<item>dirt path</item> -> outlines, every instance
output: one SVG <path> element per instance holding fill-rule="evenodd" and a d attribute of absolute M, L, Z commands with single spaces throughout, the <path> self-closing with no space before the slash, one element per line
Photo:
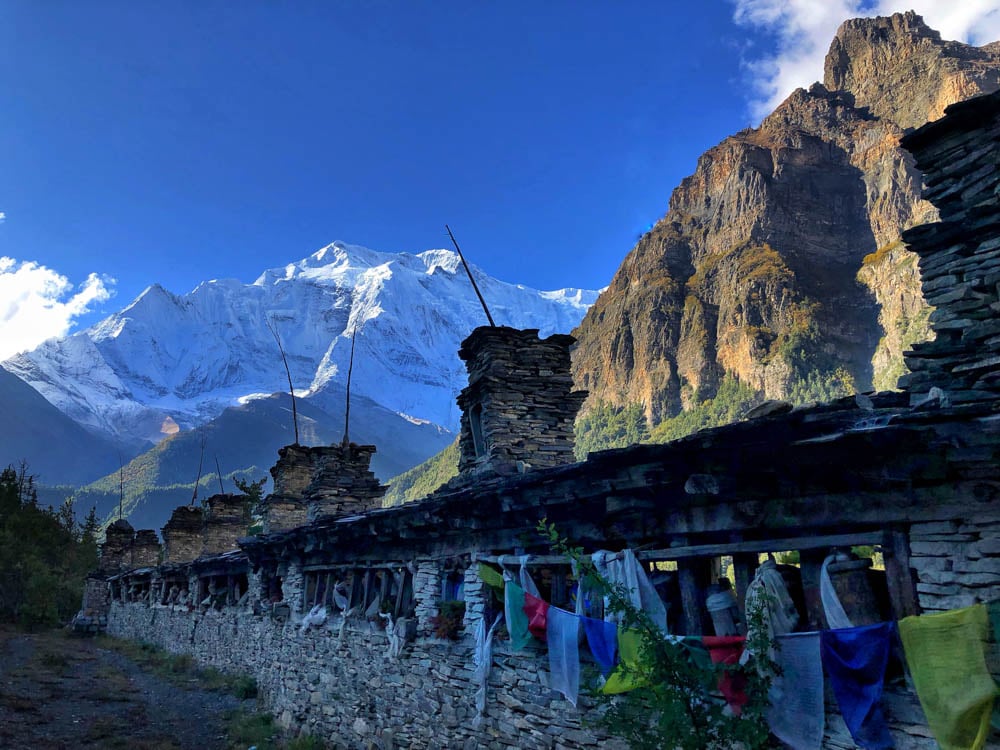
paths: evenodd
<path fill-rule="evenodd" d="M 197 680 L 189 679 L 183 688 L 142 670 L 124 655 L 101 647 L 93 639 L 68 636 L 58 631 L 32 635 L 0 628 L 0 747 L 9 750 L 54 750 L 86 748 L 133 750 L 222 750 L 228 747 L 225 728 L 227 712 L 252 709 L 255 702 L 241 701 L 230 695 L 201 689 Z"/>

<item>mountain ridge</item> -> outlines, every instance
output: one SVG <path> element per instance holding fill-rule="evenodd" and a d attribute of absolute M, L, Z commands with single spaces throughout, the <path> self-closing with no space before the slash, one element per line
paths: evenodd
<path fill-rule="evenodd" d="M 286 379 L 274 341 L 263 321 L 273 322 L 282 340 L 297 391 L 314 396 L 344 377 L 352 332 L 358 331 L 354 391 L 405 416 L 455 430 L 458 416 L 453 398 L 464 382 L 464 369 L 456 354 L 459 342 L 484 316 L 452 250 L 391 254 L 337 241 L 296 262 L 265 270 L 251 285 L 228 279 L 203 282 L 186 295 L 176 295 L 153 283 L 126 307 L 85 330 L 6 360 L 2 365 L 37 390 L 62 411 L 91 430 L 113 438 L 155 442 L 176 431 L 202 425 L 239 401 L 280 390 Z M 571 330 L 597 292 L 573 289 L 544 292 L 499 281 L 473 269 L 498 322 L 550 332 Z"/>

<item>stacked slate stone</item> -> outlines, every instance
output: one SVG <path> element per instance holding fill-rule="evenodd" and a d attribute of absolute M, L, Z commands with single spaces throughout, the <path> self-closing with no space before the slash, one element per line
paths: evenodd
<path fill-rule="evenodd" d="M 901 144 L 914 155 L 917 167 L 924 173 L 924 197 L 938 208 L 941 221 L 912 228 L 903 233 L 903 239 L 920 257 L 923 291 L 928 303 L 936 308 L 930 317 L 936 340 L 916 345 L 904 358 L 911 373 L 900 380 L 901 386 L 918 395 L 937 385 L 955 403 L 996 399 L 1000 387 L 1000 223 L 1000 152 L 995 145 L 1000 136 L 1000 92 L 952 105 L 945 110 L 945 117 L 921 128 L 902 139 Z"/>
<path fill-rule="evenodd" d="M 460 441 L 460 472 L 468 475 L 493 472 L 507 474 L 526 469 L 546 468 L 573 462 L 573 426 L 576 415 L 588 393 L 574 390 L 570 366 L 570 348 L 576 339 L 567 335 L 554 335 L 541 340 L 537 329 L 519 330 L 507 327 L 479 327 L 462 343 L 459 355 L 467 364 L 469 384 L 457 398 L 462 411 Z"/>
<path fill-rule="evenodd" d="M 263 531 L 269 533 L 294 528 L 307 523 L 307 510 L 303 500 L 305 490 L 312 480 L 313 472 L 313 458 L 312 449 L 296 444 L 280 447 L 278 461 L 270 470 L 274 484 L 273 493 L 265 499 L 264 508 Z"/>
<path fill-rule="evenodd" d="M 178 506 L 173 512 L 167 523 L 162 529 L 162 533 L 164 541 L 164 563 L 184 563 L 193 561 L 201 555 L 203 545 L 202 540 L 203 514 L 201 508 L 190 506 Z"/>
<path fill-rule="evenodd" d="M 213 495 L 205 501 L 204 524 L 202 535 L 203 544 L 202 555 L 215 555 L 238 549 L 237 539 L 247 535 L 246 496 L 227 493 Z"/>
<path fill-rule="evenodd" d="M 382 499 L 386 489 L 369 469 L 372 456 L 376 451 L 376 446 L 351 444 L 344 446 L 331 446 L 310 449 L 313 453 L 314 477 L 304 492 L 309 522 L 321 517 L 354 514 L 381 507 Z"/>
<path fill-rule="evenodd" d="M 154 567 L 158 565 L 160 561 L 161 546 L 155 531 L 150 529 L 144 529 L 136 532 L 131 549 L 131 568 Z"/>
<path fill-rule="evenodd" d="M 131 562 L 131 552 L 134 536 L 134 529 L 126 520 L 120 519 L 107 526 L 105 542 L 101 547 L 100 568 L 101 572 L 115 572 L 127 569 Z"/>

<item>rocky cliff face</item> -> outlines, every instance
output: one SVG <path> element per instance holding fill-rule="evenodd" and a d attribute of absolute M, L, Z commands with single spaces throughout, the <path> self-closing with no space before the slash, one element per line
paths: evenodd
<path fill-rule="evenodd" d="M 859 389 L 891 387 L 902 370 L 902 350 L 927 335 L 927 308 L 920 295 L 919 276 L 913 256 L 899 242 L 901 230 L 934 218 L 933 207 L 919 199 L 920 176 L 897 142 L 906 130 L 941 115 L 947 103 L 1000 88 L 1000 43 L 978 48 L 943 40 L 913 13 L 883 18 L 852 20 L 842 25 L 827 57 L 824 83 L 796 91 L 755 129 L 743 130 L 703 154 L 693 174 L 673 192 L 667 214 L 633 248 L 612 281 L 574 333 L 581 340 L 573 360 L 577 385 L 591 391 L 591 402 L 643 403 L 654 423 L 714 394 L 724 374 L 731 374 L 771 397 L 784 397 L 808 371 L 847 370 Z"/>

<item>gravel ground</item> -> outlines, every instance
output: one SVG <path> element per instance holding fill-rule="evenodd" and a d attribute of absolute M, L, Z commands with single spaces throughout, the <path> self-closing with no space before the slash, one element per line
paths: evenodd
<path fill-rule="evenodd" d="M 230 747 L 225 733 L 226 713 L 240 709 L 253 710 L 254 701 L 242 701 L 230 695 L 201 689 L 196 679 L 181 687 L 143 670 L 122 654 L 100 647 L 93 639 L 73 637 L 59 631 L 31 634 L 0 628 L 0 747 L 9 750 L 60 750 L 64 748 L 93 748 L 131 750 L 223 750 Z"/>

